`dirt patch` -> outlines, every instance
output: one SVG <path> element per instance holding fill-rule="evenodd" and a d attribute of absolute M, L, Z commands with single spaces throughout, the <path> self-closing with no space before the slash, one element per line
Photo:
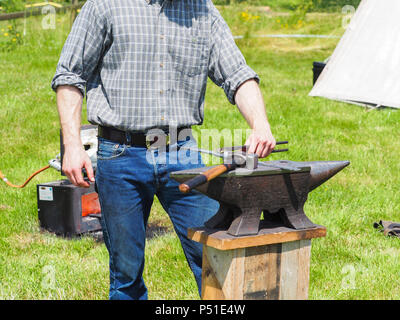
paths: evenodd
<path fill-rule="evenodd" d="M 0 211 L 2 211 L 11 210 L 12 208 L 11 206 L 3 204 L 0 204 Z"/>

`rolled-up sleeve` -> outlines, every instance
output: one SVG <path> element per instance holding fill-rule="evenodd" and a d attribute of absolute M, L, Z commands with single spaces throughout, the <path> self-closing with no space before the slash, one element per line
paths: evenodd
<path fill-rule="evenodd" d="M 246 62 L 244 57 L 237 46 L 228 26 L 216 8 L 212 6 L 213 19 L 211 41 L 211 49 L 209 62 L 208 75 L 212 81 L 223 89 L 230 103 L 235 104 L 234 96 L 237 89 L 242 83 L 250 79 L 255 79 L 258 83 L 260 80 L 256 72 L 249 67 Z"/>
<path fill-rule="evenodd" d="M 51 85 L 52 89 L 56 91 L 57 87 L 61 85 L 69 85 L 77 87 L 81 92 L 84 97 L 87 80 L 91 77 L 93 72 L 97 67 L 103 51 L 105 44 L 107 29 L 105 18 L 100 15 L 93 1 L 88 0 L 83 6 L 79 14 L 75 20 L 69 35 L 63 47 L 59 61 Z"/>

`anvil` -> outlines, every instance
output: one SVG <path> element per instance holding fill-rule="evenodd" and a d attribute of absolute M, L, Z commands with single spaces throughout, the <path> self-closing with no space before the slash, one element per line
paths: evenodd
<path fill-rule="evenodd" d="M 349 165 L 349 161 L 321 161 L 299 162 L 284 160 L 272 161 L 260 162 L 257 168 L 253 170 L 239 168 L 221 175 L 216 178 L 196 187 L 195 189 L 220 203 L 220 207 L 217 213 L 205 223 L 205 227 L 212 229 L 227 230 L 228 234 L 235 236 L 254 235 L 258 233 L 262 213 L 265 219 L 278 220 L 286 227 L 296 229 L 306 229 L 316 227 L 304 213 L 304 205 L 310 192 L 322 184 L 344 168 Z M 198 175 L 211 167 L 201 167 L 193 169 L 173 172 L 169 175 L 180 183 L 184 182 Z"/>

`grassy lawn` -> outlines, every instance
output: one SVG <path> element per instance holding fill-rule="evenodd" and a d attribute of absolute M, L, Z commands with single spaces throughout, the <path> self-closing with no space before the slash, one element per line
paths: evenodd
<path fill-rule="evenodd" d="M 391 109 L 370 111 L 360 107 L 307 96 L 312 86 L 312 62 L 325 60 L 337 45 L 337 39 L 286 39 L 252 38 L 254 34 L 301 33 L 342 35 L 341 15 L 333 13 L 314 13 L 304 16 L 295 16 L 291 14 L 266 14 L 261 7 L 223 6 L 221 11 L 235 35 L 246 35 L 237 42 L 250 66 L 259 73 L 271 125 L 276 138 L 290 140 L 290 153 L 271 155 L 272 160 L 283 158 L 298 161 L 321 160 L 350 160 L 351 165 L 327 183 L 310 194 L 305 210 L 313 222 L 327 227 L 327 238 L 313 240 L 311 267 L 310 299 L 399 299 L 400 243 L 398 239 L 387 238 L 372 228 L 373 222 L 381 220 L 400 221 L 399 181 L 400 135 L 400 113 Z M 36 184 L 62 179 L 56 170 L 46 170 L 23 189 L 13 189 L 0 182 L 0 299 L 108 299 L 108 255 L 104 245 L 90 237 L 71 240 L 60 238 L 39 229 L 37 215 Z M 61 49 L 69 28 L 69 16 L 57 14 L 55 30 L 42 30 L 40 18 L 29 18 L 26 23 L 26 35 L 23 36 L 24 21 L 20 20 L 9 29 L 9 22 L 0 22 L 0 44 L 5 42 L 3 33 L 14 28 L 18 29 L 22 42 L 10 51 L 0 50 L 0 169 L 12 183 L 20 184 L 33 172 L 42 167 L 59 152 L 59 127 L 54 94 L 49 87 Z M 172 232 L 147 240 L 145 277 L 150 299 L 198 299 L 197 289 L 175 234 Z M 205 122 L 201 129 L 248 128 L 239 112 L 226 99 L 221 89 L 210 83 L 207 91 Z M 150 225 L 171 227 L 168 218 L 156 200 L 150 219 Z"/>

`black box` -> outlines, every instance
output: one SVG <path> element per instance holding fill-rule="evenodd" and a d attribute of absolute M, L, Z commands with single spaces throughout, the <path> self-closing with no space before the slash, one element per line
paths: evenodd
<path fill-rule="evenodd" d="M 100 221 L 101 215 L 98 211 L 94 211 L 93 214 L 87 214 L 83 215 L 82 201 L 87 201 L 88 196 L 95 199 L 97 195 L 92 182 L 89 188 L 84 188 L 75 186 L 67 180 L 62 180 L 58 181 L 52 182 L 37 185 L 37 192 L 38 214 L 40 227 L 56 234 L 69 237 L 79 235 L 90 232 L 101 231 Z"/>

